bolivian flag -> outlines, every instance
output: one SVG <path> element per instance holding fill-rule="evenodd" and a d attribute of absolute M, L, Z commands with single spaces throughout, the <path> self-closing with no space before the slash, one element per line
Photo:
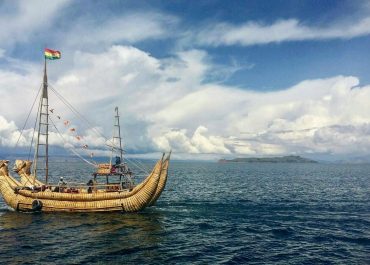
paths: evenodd
<path fill-rule="evenodd" d="M 61 54 L 60 51 L 56 51 L 46 48 L 45 47 L 44 53 L 45 59 L 56 60 L 54 59 L 59 59 L 61 58 Z"/>

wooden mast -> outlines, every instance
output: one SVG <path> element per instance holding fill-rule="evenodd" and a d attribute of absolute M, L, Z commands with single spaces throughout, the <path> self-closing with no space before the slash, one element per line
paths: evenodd
<path fill-rule="evenodd" d="M 120 118 L 118 111 L 118 107 L 115 107 L 116 114 L 115 119 L 116 117 L 117 124 L 115 125 L 118 129 L 118 137 L 117 137 L 119 140 L 120 155 L 121 163 L 123 163 L 123 157 L 122 140 L 120 130 L 120 122 L 119 118 Z"/>
<path fill-rule="evenodd" d="M 119 147 L 121 163 L 123 163 L 123 157 L 122 140 L 120 130 L 120 123 L 119 119 L 120 117 L 118 111 L 118 107 L 115 107 L 115 112 L 116 112 L 114 124 L 113 135 L 112 152 L 110 162 L 111 160 L 110 164 L 112 164 L 112 160 L 114 153 L 115 149 L 118 149 L 116 145 L 116 139 L 120 140 L 119 141 Z"/>
<path fill-rule="evenodd" d="M 45 183 L 48 184 L 48 136 L 49 124 L 48 101 L 48 87 L 46 57 L 44 63 L 44 68 L 43 87 L 40 102 L 38 121 L 39 121 L 38 128 L 37 141 L 35 151 L 34 164 L 33 173 L 36 180 L 37 175 L 39 171 L 45 171 Z M 39 160 L 43 158 L 43 163 Z M 42 168 L 38 167 L 42 164 Z"/>

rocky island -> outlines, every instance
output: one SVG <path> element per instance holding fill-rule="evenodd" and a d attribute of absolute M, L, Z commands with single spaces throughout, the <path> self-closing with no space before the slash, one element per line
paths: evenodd
<path fill-rule="evenodd" d="M 317 161 L 306 158 L 300 157 L 302 156 L 298 156 L 290 155 L 292 156 L 272 157 L 263 157 L 239 158 L 229 159 L 231 160 L 225 159 L 221 159 L 217 162 L 222 163 L 238 162 L 247 163 L 297 163 L 318 163 Z"/>

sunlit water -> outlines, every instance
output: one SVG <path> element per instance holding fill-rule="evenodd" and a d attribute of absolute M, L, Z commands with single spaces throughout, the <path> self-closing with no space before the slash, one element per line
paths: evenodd
<path fill-rule="evenodd" d="M 199 162 L 171 162 L 167 187 L 156 205 L 139 213 L 74 214 L 28 214 L 9 211 L 4 203 L 0 200 L 0 260 L 2 264 L 18 263 L 39 264 L 77 264 L 81 263 L 96 264 L 177 264 L 181 263 L 202 264 L 220 263 L 233 264 L 370 264 L 370 165 L 281 164 L 223 164 Z M 86 182 L 89 178 L 90 169 L 79 163 L 73 163 L 67 168 L 57 162 L 54 166 L 54 177 L 76 173 Z"/>

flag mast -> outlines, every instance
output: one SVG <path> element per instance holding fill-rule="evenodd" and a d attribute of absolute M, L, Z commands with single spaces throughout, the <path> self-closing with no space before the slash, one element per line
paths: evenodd
<path fill-rule="evenodd" d="M 38 130 L 36 147 L 34 159 L 34 164 L 33 173 L 36 180 L 38 171 L 45 171 L 45 183 L 48 184 L 48 141 L 49 129 L 48 96 L 48 88 L 47 69 L 46 56 L 44 56 L 44 66 L 43 87 L 40 102 L 38 119 L 39 121 L 38 126 Z M 39 168 L 40 164 L 39 161 L 40 158 L 44 158 L 43 165 L 45 167 Z"/>

